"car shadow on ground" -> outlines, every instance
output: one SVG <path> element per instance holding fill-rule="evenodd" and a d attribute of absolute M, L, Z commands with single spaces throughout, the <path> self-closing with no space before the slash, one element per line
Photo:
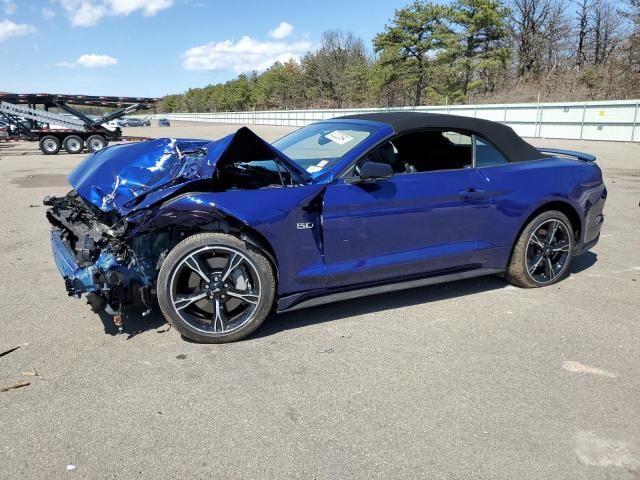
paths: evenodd
<path fill-rule="evenodd" d="M 157 307 L 157 305 L 148 316 L 143 316 L 143 309 L 134 307 L 129 309 L 125 318 L 124 327 L 123 332 L 120 332 L 114 322 L 114 317 L 104 312 L 98 314 L 103 324 L 105 334 L 115 336 L 120 334 L 125 335 L 128 341 L 141 333 L 151 330 L 156 330 L 164 325 L 168 328 L 168 324 Z M 158 333 L 163 333 L 166 329 L 158 330 Z"/>
<path fill-rule="evenodd" d="M 504 278 L 497 276 L 487 276 L 476 278 L 368 296 L 270 316 L 257 331 L 246 339 L 256 339 L 270 336 L 287 330 L 306 327 L 311 325 L 335 321 L 346 318 L 397 309 L 401 307 L 418 305 L 502 289 L 508 287 L 509 283 Z M 141 308 L 131 308 L 126 316 L 124 334 L 128 340 L 146 331 L 155 330 L 159 333 L 168 332 L 168 325 L 157 305 L 148 316 L 143 317 Z M 573 259 L 569 273 L 571 275 L 578 274 L 594 265 L 597 261 L 597 255 L 591 251 Z M 104 326 L 105 334 L 116 335 L 120 334 L 113 321 L 114 317 L 103 312 L 99 314 Z M 184 337 L 184 341 L 191 341 Z"/>
<path fill-rule="evenodd" d="M 511 285 L 501 276 L 486 276 L 476 278 L 428 286 L 369 296 L 325 305 L 297 311 L 281 313 L 266 320 L 262 326 L 248 338 L 259 338 L 269 336 L 286 330 L 304 327 L 311 325 L 339 320 L 345 318 L 395 309 L 406 306 L 412 306 L 459 297 L 503 289 Z M 569 275 L 577 274 L 589 268 L 597 262 L 597 255 L 592 252 L 588 252 L 573 259 L 569 271 Z"/>
<path fill-rule="evenodd" d="M 283 331 L 352 317 L 393 310 L 403 307 L 421 305 L 426 305 L 430 303 L 505 288 L 509 284 L 503 279 L 496 276 L 487 276 L 435 285 L 419 287 L 357 298 L 291 312 L 285 312 L 269 318 L 250 338 L 257 338 L 269 336 Z"/>

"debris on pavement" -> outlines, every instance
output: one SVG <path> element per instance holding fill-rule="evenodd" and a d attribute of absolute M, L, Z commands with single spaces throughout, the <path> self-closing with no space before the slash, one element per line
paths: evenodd
<path fill-rule="evenodd" d="M 0 392 L 6 392 L 12 390 L 21 388 L 30 385 L 30 382 L 26 381 L 21 381 L 23 382 L 18 382 L 12 385 L 10 385 L 6 387 L 0 388 Z"/>
<path fill-rule="evenodd" d="M 4 356 L 17 350 L 21 347 L 20 346 L 16 346 L 16 347 L 6 350 L 2 352 L 0 352 L 0 357 Z"/>
<path fill-rule="evenodd" d="M 23 371 L 22 374 L 26 376 L 35 376 L 39 377 L 40 375 L 40 373 L 35 369 L 34 369 L 30 371 Z"/>

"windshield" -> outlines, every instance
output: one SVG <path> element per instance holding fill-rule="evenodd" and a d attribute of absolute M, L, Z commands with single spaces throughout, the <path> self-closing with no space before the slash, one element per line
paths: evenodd
<path fill-rule="evenodd" d="M 315 174 L 332 167 L 345 155 L 361 143 L 375 131 L 375 127 L 350 123 L 329 122 L 313 124 L 302 128 L 274 142 L 273 146 L 284 153 L 288 157 L 310 173 Z"/>

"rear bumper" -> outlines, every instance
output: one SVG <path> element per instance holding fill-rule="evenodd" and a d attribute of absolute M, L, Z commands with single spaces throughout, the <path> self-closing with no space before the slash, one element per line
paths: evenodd
<path fill-rule="evenodd" d="M 576 249 L 576 255 L 582 254 L 597 244 L 599 239 L 602 227 L 604 223 L 604 208 L 608 194 L 606 187 L 602 181 L 599 185 L 589 191 L 585 194 L 586 200 L 584 204 L 585 212 L 583 219 L 583 229 L 581 242 Z"/>
<path fill-rule="evenodd" d="M 599 233 L 595 238 L 587 243 L 582 244 L 578 246 L 575 250 L 574 255 L 580 255 L 586 252 L 592 248 L 598 243 L 599 239 Z"/>

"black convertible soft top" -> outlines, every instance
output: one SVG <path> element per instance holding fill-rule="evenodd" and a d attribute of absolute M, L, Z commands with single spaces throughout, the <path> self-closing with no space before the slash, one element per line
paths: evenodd
<path fill-rule="evenodd" d="M 383 123 L 391 125 L 397 135 L 423 129 L 449 129 L 463 133 L 472 133 L 484 138 L 492 144 L 511 162 L 529 161 L 547 157 L 516 134 L 513 129 L 505 125 L 487 120 L 469 117 L 443 114 L 412 112 L 383 112 L 379 113 L 362 114 L 338 117 L 334 120 L 363 120 Z"/>

